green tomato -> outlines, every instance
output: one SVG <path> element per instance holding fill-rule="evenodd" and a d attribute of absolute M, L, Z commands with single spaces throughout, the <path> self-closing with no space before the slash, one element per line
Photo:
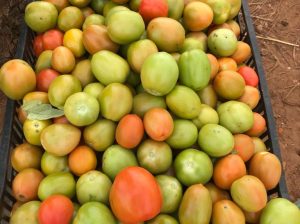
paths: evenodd
<path fill-rule="evenodd" d="M 35 69 L 36 73 L 38 73 L 42 70 L 44 69 L 51 68 L 52 64 L 51 66 L 51 62 L 53 51 L 51 50 L 45 50 L 47 51 L 43 51 L 39 56 L 37 60 L 35 65 Z"/>
<path fill-rule="evenodd" d="M 194 184 L 200 184 L 198 183 L 204 184 L 208 182 L 211 178 L 213 173 L 213 165 L 211 160 L 207 154 L 201 151 L 194 149 L 186 149 L 177 155 L 176 159 L 175 157 L 174 165 L 176 176 L 180 182 L 186 186 L 190 186 Z"/>
<path fill-rule="evenodd" d="M 58 172 L 67 172 L 69 171 L 68 162 L 68 157 L 66 156 L 56 156 L 50 153 L 46 152 L 45 152 L 42 157 L 41 162 L 41 168 L 44 174 L 49 175 Z"/>
<path fill-rule="evenodd" d="M 171 213 L 175 212 L 178 208 L 180 204 L 182 198 L 182 194 L 183 192 L 182 187 L 180 183 L 175 177 L 164 175 L 159 175 L 155 177 L 160 187 L 162 193 L 163 199 L 163 203 L 161 211 L 163 213 Z"/>
<path fill-rule="evenodd" d="M 108 204 L 109 198 L 109 192 L 112 185 L 111 181 L 106 175 L 99 171 L 90 171 L 82 175 L 78 180 L 76 184 L 76 192 L 78 201 L 82 204 L 93 201 Z"/>
<path fill-rule="evenodd" d="M 43 1 L 35 1 L 28 4 L 25 9 L 25 21 L 28 26 L 34 31 L 40 33 L 44 32 L 55 27 L 57 22 L 58 12 L 55 6 L 51 3 Z"/>
<path fill-rule="evenodd" d="M 57 24 L 59 29 L 66 32 L 67 31 L 74 28 L 81 29 L 82 26 L 84 21 L 84 17 L 82 12 L 79 8 L 72 6 L 70 6 L 65 8 L 59 13 L 58 20 Z"/>
<path fill-rule="evenodd" d="M 194 143 L 196 143 L 198 136 L 198 131 L 196 126 L 190 120 L 176 119 L 178 120 L 174 120 L 174 129 L 172 135 L 165 141 L 174 149 L 183 149 L 191 147 Z"/>
<path fill-rule="evenodd" d="M 120 171 L 125 168 L 131 166 L 138 166 L 138 163 L 135 155 L 133 152 L 118 145 L 113 145 L 106 149 L 106 150 L 103 155 L 102 160 L 102 169 L 105 174 L 109 176 L 112 181 Z"/>
<path fill-rule="evenodd" d="M 201 107 L 200 112 L 197 118 L 194 119 L 193 122 L 197 127 L 199 129 L 205 125 L 206 124 L 218 124 L 219 122 L 219 117 L 217 111 L 212 108 L 209 106 L 205 104 L 201 104 Z"/>
<path fill-rule="evenodd" d="M 104 21 L 105 21 L 104 17 L 101 15 L 95 14 L 91 14 L 93 15 L 89 15 L 85 20 L 83 24 L 83 30 L 84 30 L 90 25 L 104 25 Z"/>
<path fill-rule="evenodd" d="M 84 92 L 96 98 L 97 99 L 99 99 L 104 88 L 104 85 L 98 82 L 96 83 L 90 83 L 87 85 L 85 87 L 83 91 Z"/>
<path fill-rule="evenodd" d="M 151 219 L 151 220 L 146 223 L 148 224 L 179 224 L 177 220 L 171 216 L 169 215 L 163 214 L 159 214 L 158 216 L 153 219 Z"/>
<path fill-rule="evenodd" d="M 91 2 L 91 6 L 94 11 L 98 14 L 102 14 L 103 12 L 104 4 L 108 1 L 106 0 L 92 0 Z"/>
<path fill-rule="evenodd" d="M 23 131 L 26 141 L 31 144 L 40 146 L 41 144 L 40 136 L 41 136 L 42 131 L 52 123 L 51 120 L 32 120 L 26 119 L 23 125 Z"/>
<path fill-rule="evenodd" d="M 101 203 L 97 202 L 88 202 L 83 205 L 79 208 L 78 212 L 73 222 L 73 224 L 97 224 L 101 223 L 110 224 L 115 224 L 117 223 L 112 213 L 109 209 L 108 207 Z"/>
<path fill-rule="evenodd" d="M 159 142 L 149 139 L 147 139 L 140 145 L 137 151 L 137 156 L 139 164 L 150 172 L 154 174 L 157 174 L 165 172 L 168 170 L 172 163 L 172 151 L 169 145 L 164 142 Z"/>
<path fill-rule="evenodd" d="M 38 217 L 38 212 L 41 202 L 37 201 L 30 201 L 20 206 L 12 215 L 10 219 L 10 224 L 39 224 Z"/>

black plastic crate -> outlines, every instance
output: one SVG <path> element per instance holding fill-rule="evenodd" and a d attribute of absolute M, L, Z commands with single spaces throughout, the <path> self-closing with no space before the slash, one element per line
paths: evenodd
<path fill-rule="evenodd" d="M 270 98 L 268 92 L 267 81 L 266 81 L 261 58 L 249 9 L 247 0 L 242 0 L 242 8 L 237 19 L 241 26 L 241 35 L 240 39 L 246 42 L 251 46 L 252 52 L 252 57 L 245 63 L 255 69 L 259 76 L 260 83 L 259 88 L 261 95 L 261 99 L 254 111 L 263 115 L 267 123 L 267 130 L 261 137 L 268 149 L 276 155 L 281 161 L 281 155 L 278 140 L 275 121 L 273 116 Z M 10 212 L 15 201 L 12 192 L 11 186 L 13 178 L 16 174 L 10 163 L 10 154 L 11 150 L 23 141 L 22 125 L 18 120 L 15 107 L 20 106 L 20 102 L 16 101 L 8 100 L 5 113 L 3 129 L 3 133 L 0 140 L 0 224 L 8 224 L 9 222 Z M 32 44 L 35 34 L 23 23 L 21 26 L 21 30 L 15 58 L 23 59 L 32 65 L 34 64 L 35 58 L 33 52 Z M 276 188 L 268 192 L 270 198 L 279 196 L 280 197 L 289 198 L 285 179 L 284 170 L 279 183 Z"/>

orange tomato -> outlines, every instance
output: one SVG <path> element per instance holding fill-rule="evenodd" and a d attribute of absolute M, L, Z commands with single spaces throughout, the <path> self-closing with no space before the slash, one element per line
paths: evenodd
<path fill-rule="evenodd" d="M 59 117 L 53 118 L 53 123 L 67 124 L 71 124 L 70 123 L 64 115 Z"/>
<path fill-rule="evenodd" d="M 72 201 L 67 197 L 63 195 L 54 195 L 50 196 L 45 200 L 41 203 L 38 213 L 38 219 L 40 224 L 68 224 L 71 222 L 74 210 L 74 207 Z"/>
<path fill-rule="evenodd" d="M 250 161 L 249 172 L 249 174 L 255 176 L 261 180 L 267 190 L 270 190 L 276 187 L 279 182 L 281 175 L 282 170 L 281 168 L 281 164 L 277 156 L 269 152 L 258 152 L 260 153 L 256 153 Z"/>
<path fill-rule="evenodd" d="M 237 71 L 237 63 L 232 58 L 226 57 L 222 57 L 224 58 L 219 58 L 218 61 L 220 68 L 219 66 L 219 71 L 223 71 L 228 70 Z"/>
<path fill-rule="evenodd" d="M 243 210 L 244 216 L 245 214 L 246 221 L 247 223 L 254 224 L 258 224 L 259 222 L 260 216 L 262 212 L 262 210 L 261 210 L 257 212 L 248 212 Z"/>
<path fill-rule="evenodd" d="M 246 85 L 251 85 L 249 86 L 257 87 L 257 86 L 259 82 L 259 78 L 256 72 L 255 71 L 255 70 L 248 66 L 242 66 L 238 69 L 238 73 L 241 74 L 244 79 L 246 83 Z"/>
<path fill-rule="evenodd" d="M 246 43 L 242 41 L 238 41 L 237 46 L 237 48 L 234 54 L 230 56 L 237 62 L 235 63 L 240 64 L 244 62 L 250 58 L 251 56 L 251 50 L 250 46 Z"/>
<path fill-rule="evenodd" d="M 118 144 L 126 148 L 130 149 L 136 147 L 141 141 L 143 137 L 144 133 L 143 121 L 140 117 L 134 114 L 128 114 L 121 119 L 116 129 L 116 135 L 115 137 Z"/>
<path fill-rule="evenodd" d="M 232 183 L 236 180 L 246 175 L 246 167 L 244 162 L 239 155 L 231 154 L 230 154 L 218 160 L 214 167 L 213 178 L 214 182 L 219 188 L 228 190 L 229 189 L 230 189 Z"/>
<path fill-rule="evenodd" d="M 227 21 L 226 24 L 228 24 L 233 32 L 234 32 L 237 38 L 239 38 L 241 32 L 239 24 L 234 20 L 229 20 L 231 21 Z"/>
<path fill-rule="evenodd" d="M 267 128 L 266 125 L 266 121 L 263 116 L 255 112 L 253 113 L 254 119 L 254 123 L 251 129 L 244 133 L 252 137 L 258 137 L 265 132 Z"/>
<path fill-rule="evenodd" d="M 233 201 L 229 200 L 221 200 L 214 204 L 213 208 L 212 219 L 212 224 L 222 224 L 226 223 L 235 224 L 240 224 L 245 223 L 245 217 L 242 211 Z"/>
<path fill-rule="evenodd" d="M 219 70 L 219 63 L 216 57 L 212 54 L 207 54 L 207 56 L 210 62 L 211 68 L 211 73 L 210 78 L 212 81 L 217 74 Z"/>
<path fill-rule="evenodd" d="M 14 179 L 12 185 L 13 194 L 17 201 L 26 202 L 37 199 L 38 197 L 37 192 L 38 194 L 38 188 L 40 183 L 44 177 L 44 176 L 39 170 L 31 168 L 27 168 L 18 173 Z"/>
<path fill-rule="evenodd" d="M 174 128 L 173 119 L 169 112 L 167 110 L 160 108 L 154 108 L 150 110 L 144 115 L 144 121 L 143 119 L 145 129 L 147 134 L 154 140 L 159 141 L 163 141 L 167 139 L 172 133 Z"/>
<path fill-rule="evenodd" d="M 205 186 L 208 190 L 210 194 L 212 201 L 213 205 L 214 204 L 219 201 L 228 199 L 229 200 L 230 200 L 230 196 L 228 192 L 219 188 L 214 184 L 210 182 L 210 183 L 205 184 Z"/>
<path fill-rule="evenodd" d="M 70 154 L 68 160 L 69 167 L 70 169 L 75 175 L 80 176 L 85 173 L 96 168 L 97 164 L 97 160 L 95 152 L 89 147 L 84 145 L 83 146 L 79 146 L 74 149 Z"/>
<path fill-rule="evenodd" d="M 252 140 L 252 138 L 247 135 L 243 134 L 238 134 L 234 135 L 234 149 L 237 153 L 243 160 L 245 162 L 247 161 L 253 156 L 254 152 L 254 144 Z"/>
<path fill-rule="evenodd" d="M 252 109 L 253 109 L 258 105 L 260 98 L 260 93 L 258 89 L 252 86 L 245 85 L 245 90 L 243 94 L 238 100 L 239 101 L 245 103 Z"/>

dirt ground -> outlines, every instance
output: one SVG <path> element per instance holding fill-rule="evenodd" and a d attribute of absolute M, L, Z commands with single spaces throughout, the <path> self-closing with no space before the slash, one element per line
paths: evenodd
<path fill-rule="evenodd" d="M 257 33 L 265 70 L 272 102 L 273 110 L 276 121 L 283 162 L 283 166 L 285 170 L 288 189 L 293 201 L 300 197 L 300 121 L 299 117 L 300 113 L 300 47 L 290 45 L 300 45 L 300 38 L 299 34 L 300 30 L 300 0 L 249 0 L 252 16 Z M 14 52 L 18 34 L 18 26 L 21 17 L 17 12 L 24 7 L 24 3 L 15 5 L 13 11 L 7 10 L 12 6 L 14 1 L 0 0 L 1 5 L 0 16 L 1 33 L 0 38 L 0 65 L 9 59 Z M 4 113 L 5 98 L 0 92 L 0 124 Z M 266 39 L 273 38 L 278 41 L 271 41 Z M 0 126 L 0 135 L 1 133 L 1 125 Z"/>

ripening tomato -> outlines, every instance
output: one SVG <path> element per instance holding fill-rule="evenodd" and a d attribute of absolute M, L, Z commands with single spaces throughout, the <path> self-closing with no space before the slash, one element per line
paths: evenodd
<path fill-rule="evenodd" d="M 123 223 L 137 223 L 149 220 L 153 218 L 158 215 L 162 207 L 162 195 L 159 186 L 154 177 L 154 176 L 145 169 L 140 167 L 129 167 L 122 170 L 116 177 L 112 186 L 110 193 L 110 202 L 111 208 L 115 216 Z"/>
<path fill-rule="evenodd" d="M 259 79 L 257 73 L 256 74 L 255 70 L 248 66 L 243 66 L 238 69 L 238 73 L 240 73 L 244 79 L 247 86 L 248 85 L 253 86 L 253 87 L 257 87 L 258 83 L 259 83 Z"/>
<path fill-rule="evenodd" d="M 44 50 L 43 43 L 43 34 L 41 34 L 37 35 L 34 39 L 33 43 L 33 47 L 35 55 L 36 56 L 38 57 Z"/>
<path fill-rule="evenodd" d="M 157 17 L 167 17 L 168 15 L 168 4 L 166 0 L 142 0 L 139 7 L 139 12 L 143 18 L 145 22 L 148 22 Z"/>
<path fill-rule="evenodd" d="M 51 195 L 53 196 L 49 196 L 46 200 L 44 200 L 40 206 L 38 213 L 38 219 L 40 224 L 69 224 L 72 218 L 74 210 L 74 207 L 72 201 L 67 197 L 63 195 Z"/>
<path fill-rule="evenodd" d="M 52 81 L 58 76 L 59 76 L 59 73 L 52 69 L 45 69 L 41 71 L 37 74 L 37 90 L 40 91 L 44 92 L 48 92 L 49 87 Z"/>
<path fill-rule="evenodd" d="M 49 30 L 43 34 L 43 44 L 44 50 L 53 50 L 58 47 L 63 45 L 63 38 L 64 34 L 60 31 L 56 29 L 53 29 Z"/>

